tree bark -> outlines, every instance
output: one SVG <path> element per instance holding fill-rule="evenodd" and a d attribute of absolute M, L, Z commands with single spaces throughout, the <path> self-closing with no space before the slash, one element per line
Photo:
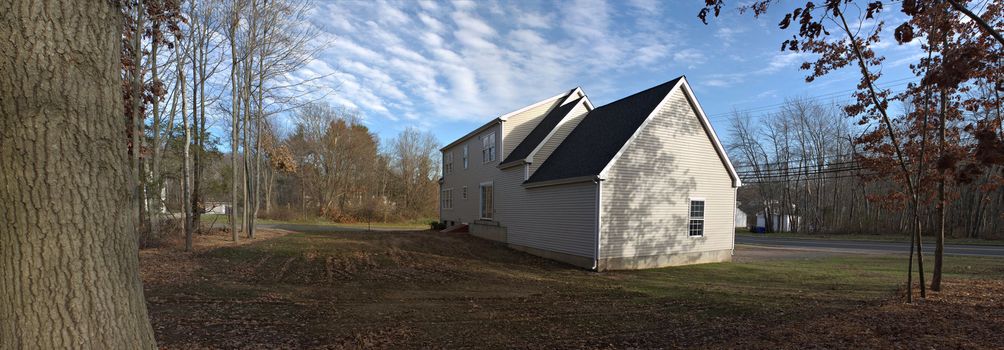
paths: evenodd
<path fill-rule="evenodd" d="M 232 6 L 228 31 L 231 55 L 231 70 L 230 74 L 231 90 L 231 153 L 231 210 L 229 214 L 231 234 L 232 241 L 238 241 L 239 234 L 237 230 L 237 209 L 238 167 L 237 158 L 239 127 L 238 91 L 237 72 L 238 68 L 237 45 L 237 32 L 239 24 L 239 12 L 238 5 L 235 1 Z"/>
<path fill-rule="evenodd" d="M 0 349 L 36 348 L 151 349 L 156 347 L 145 304 L 138 268 L 136 220 L 129 160 L 122 133 L 123 115 L 120 74 L 121 14 L 111 2 L 17 0 L 0 3 L 0 77 L 0 209 Z"/>
<path fill-rule="evenodd" d="M 188 252 L 192 251 L 193 236 L 193 208 L 191 205 L 191 169 L 190 164 L 191 132 L 189 120 L 187 113 L 186 89 L 187 90 L 184 73 L 186 62 L 186 55 L 180 45 L 175 47 L 179 54 L 177 63 L 178 67 L 178 75 L 180 90 L 181 112 L 183 131 L 184 135 L 182 177 L 182 199 L 184 214 L 184 222 L 183 226 L 185 238 L 185 251 Z M 193 105 L 193 120 L 195 117 L 194 103 Z"/>

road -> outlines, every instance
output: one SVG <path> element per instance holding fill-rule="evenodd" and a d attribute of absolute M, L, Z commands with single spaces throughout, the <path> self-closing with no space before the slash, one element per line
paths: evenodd
<path fill-rule="evenodd" d="M 369 228 L 364 224 L 343 225 L 337 224 L 306 224 L 284 223 L 276 223 L 274 224 L 256 224 L 256 228 L 278 229 L 301 232 L 317 233 L 341 231 L 353 232 L 366 231 L 409 231 L 420 230 L 420 228 L 374 226 Z"/>
<path fill-rule="evenodd" d="M 826 240 L 791 238 L 763 237 L 753 237 L 736 235 L 736 244 L 743 244 L 772 247 L 809 250 L 816 250 L 836 252 L 867 253 L 909 253 L 909 242 L 885 242 L 842 240 Z M 957 255 L 991 257 L 1004 257 L 1004 246 L 945 244 L 945 255 Z M 933 254 L 934 246 L 931 242 L 926 242 L 924 249 L 925 254 Z"/>

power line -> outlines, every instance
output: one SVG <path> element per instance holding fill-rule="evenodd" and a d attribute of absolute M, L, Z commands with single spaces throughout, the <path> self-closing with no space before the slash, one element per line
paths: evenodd
<path fill-rule="evenodd" d="M 785 101 L 772 104 L 735 110 L 709 115 L 708 116 L 709 119 L 715 119 L 719 117 L 732 115 L 737 112 L 764 112 L 774 110 L 778 110 L 789 102 Z M 819 95 L 802 97 L 803 100 L 813 101 L 830 98 L 846 94 L 852 93 L 857 91 L 857 89 L 851 89 Z M 897 79 L 883 84 L 878 87 L 885 89 L 907 84 L 916 77 L 907 77 L 905 78 Z"/>
<path fill-rule="evenodd" d="M 799 179 L 804 181 L 827 180 L 839 179 L 843 178 L 858 177 L 876 175 L 872 173 L 867 174 L 847 174 L 843 175 L 823 176 L 811 178 L 807 178 Z M 790 180 L 766 180 L 764 181 L 753 179 L 749 180 L 742 180 L 746 184 L 760 184 L 775 183 L 790 182 Z"/>

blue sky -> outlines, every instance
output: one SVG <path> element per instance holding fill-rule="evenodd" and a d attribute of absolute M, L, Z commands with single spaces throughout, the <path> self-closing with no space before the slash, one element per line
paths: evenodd
<path fill-rule="evenodd" d="M 807 85 L 798 67 L 808 56 L 778 50 L 781 42 L 791 34 L 778 30 L 776 24 L 791 5 L 777 6 L 767 17 L 758 19 L 729 10 L 706 26 L 695 17 L 703 1 L 610 0 L 579 0 L 571 1 L 481 1 L 474 2 L 346 1 L 319 2 L 310 23 L 319 29 L 318 42 L 324 44 L 319 56 L 294 76 L 298 79 L 324 76 L 318 83 L 335 89 L 324 98 L 329 103 L 359 110 L 366 125 L 386 140 L 410 125 L 433 132 L 444 145 L 492 118 L 580 85 L 597 107 L 681 75 L 686 75 L 719 135 L 727 139 L 727 115 L 732 109 L 749 110 L 755 114 L 769 112 L 786 98 L 826 96 L 825 102 L 847 100 L 859 76 L 850 68 Z M 878 52 L 887 57 L 883 78 L 878 81 L 901 89 L 910 75 L 908 65 L 916 60 L 918 44 L 896 45 L 888 28 Z M 894 7 L 881 16 L 886 19 L 899 16 Z"/>

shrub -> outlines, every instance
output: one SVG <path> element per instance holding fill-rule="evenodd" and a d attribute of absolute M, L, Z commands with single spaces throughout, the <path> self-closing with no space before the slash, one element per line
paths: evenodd
<path fill-rule="evenodd" d="M 433 230 L 441 230 L 446 229 L 446 224 L 443 222 L 435 221 L 431 221 L 430 224 L 430 229 Z"/>

